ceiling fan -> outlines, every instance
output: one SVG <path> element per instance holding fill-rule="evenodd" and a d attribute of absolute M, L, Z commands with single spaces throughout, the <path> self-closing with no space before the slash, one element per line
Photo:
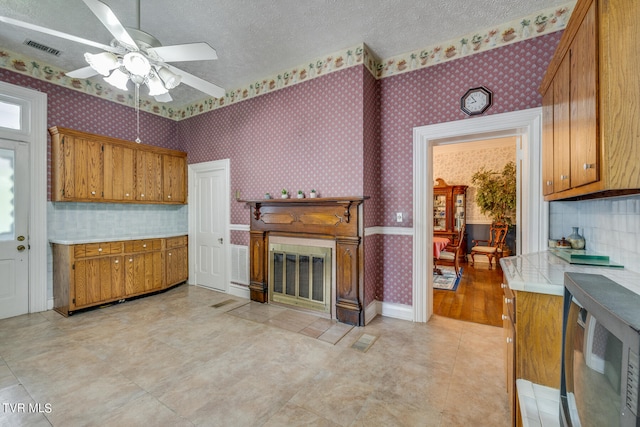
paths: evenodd
<path fill-rule="evenodd" d="M 88 78 L 101 73 L 107 82 L 123 90 L 127 90 L 127 84 L 130 79 L 135 84 L 136 96 L 140 86 L 146 84 L 149 90 L 149 95 L 154 97 L 158 102 L 168 102 L 172 100 L 168 91 L 182 82 L 198 90 L 219 99 L 225 95 L 225 89 L 166 63 L 201 60 L 214 60 L 218 58 L 215 49 L 203 42 L 164 46 L 153 36 L 139 29 L 125 28 L 120 22 L 108 5 L 99 0 L 82 0 L 115 38 L 108 45 L 96 42 L 47 28 L 6 17 L 0 16 L 1 22 L 40 32 L 105 50 L 97 54 L 85 53 L 84 58 L 90 65 L 65 74 L 73 78 Z"/>

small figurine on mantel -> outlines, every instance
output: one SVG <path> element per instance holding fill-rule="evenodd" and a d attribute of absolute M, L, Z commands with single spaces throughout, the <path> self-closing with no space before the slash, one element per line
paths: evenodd
<path fill-rule="evenodd" d="M 287 199 L 289 197 L 288 192 L 286 189 L 282 189 L 281 194 L 281 198 L 283 199 Z"/>
<path fill-rule="evenodd" d="M 305 197 L 305 196 L 302 190 L 298 190 L 297 194 L 297 198 L 299 198 L 300 199 Z"/>
<path fill-rule="evenodd" d="M 315 198 L 317 197 L 317 193 L 315 189 L 312 189 L 310 192 L 310 198 Z"/>

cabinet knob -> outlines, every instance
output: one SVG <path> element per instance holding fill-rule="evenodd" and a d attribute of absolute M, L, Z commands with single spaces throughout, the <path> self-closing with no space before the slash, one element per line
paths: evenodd
<path fill-rule="evenodd" d="M 565 180 L 569 178 L 567 175 L 561 175 L 560 178 L 561 180 Z"/>
<path fill-rule="evenodd" d="M 131 258 L 129 258 L 129 262 L 132 262 L 134 260 Z"/>
<path fill-rule="evenodd" d="M 116 259 L 114 262 L 116 264 L 120 263 L 118 262 L 120 261 Z"/>
<path fill-rule="evenodd" d="M 126 193 L 125 196 L 128 197 L 129 197 L 129 193 Z"/>
<path fill-rule="evenodd" d="M 513 338 L 509 337 L 507 337 L 506 340 L 507 343 L 509 344 L 513 342 Z"/>
<path fill-rule="evenodd" d="M 510 304 L 512 303 L 512 299 L 510 298 L 505 298 L 504 301 L 506 304 Z"/>
<path fill-rule="evenodd" d="M 141 197 L 144 197 L 144 194 L 141 194 Z"/>
<path fill-rule="evenodd" d="M 143 244 L 143 248 L 146 248 L 147 246 L 147 244 Z"/>
<path fill-rule="evenodd" d="M 170 199 L 171 199 L 171 195 L 168 195 L 167 198 Z"/>
<path fill-rule="evenodd" d="M 547 182 L 546 180 L 546 185 L 549 186 L 551 186 L 553 183 L 553 181 L 549 180 Z"/>
<path fill-rule="evenodd" d="M 100 248 L 99 247 L 98 252 L 102 252 L 103 250 L 104 249 Z"/>
<path fill-rule="evenodd" d="M 507 320 L 508 318 L 509 317 L 504 314 L 501 315 L 502 320 Z"/>
<path fill-rule="evenodd" d="M 506 288 L 506 284 L 505 283 L 501 283 L 501 288 L 504 289 Z"/>
<path fill-rule="evenodd" d="M 590 169 L 595 167 L 595 164 L 591 164 L 585 163 L 583 166 L 583 167 L 585 170 Z"/>

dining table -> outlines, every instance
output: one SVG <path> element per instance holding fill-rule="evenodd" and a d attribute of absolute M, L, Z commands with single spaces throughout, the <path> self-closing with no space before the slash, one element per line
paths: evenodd
<path fill-rule="evenodd" d="M 442 274 L 441 270 L 437 266 L 437 260 L 439 259 L 441 251 L 450 243 L 450 239 L 445 237 L 435 236 L 433 238 L 433 246 L 434 268 L 434 273 L 440 275 Z"/>

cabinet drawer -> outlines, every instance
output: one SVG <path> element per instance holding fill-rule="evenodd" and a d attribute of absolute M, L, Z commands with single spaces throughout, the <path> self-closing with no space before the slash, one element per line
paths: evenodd
<path fill-rule="evenodd" d="M 169 249 L 177 247 L 186 246 L 187 244 L 187 236 L 180 236 L 178 237 L 167 238 L 166 241 L 166 249 Z"/>
<path fill-rule="evenodd" d="M 84 247 L 84 255 L 78 256 L 82 252 L 79 247 L 75 252 L 76 258 L 83 256 L 86 257 L 92 257 L 104 255 L 115 254 L 122 253 L 122 242 L 108 242 L 104 243 L 96 243 L 81 245 L 76 245 Z"/>
<path fill-rule="evenodd" d="M 161 239 L 148 239 L 144 240 L 136 240 L 130 241 L 125 243 L 125 252 L 129 253 L 136 252 L 156 251 L 161 250 Z"/>

